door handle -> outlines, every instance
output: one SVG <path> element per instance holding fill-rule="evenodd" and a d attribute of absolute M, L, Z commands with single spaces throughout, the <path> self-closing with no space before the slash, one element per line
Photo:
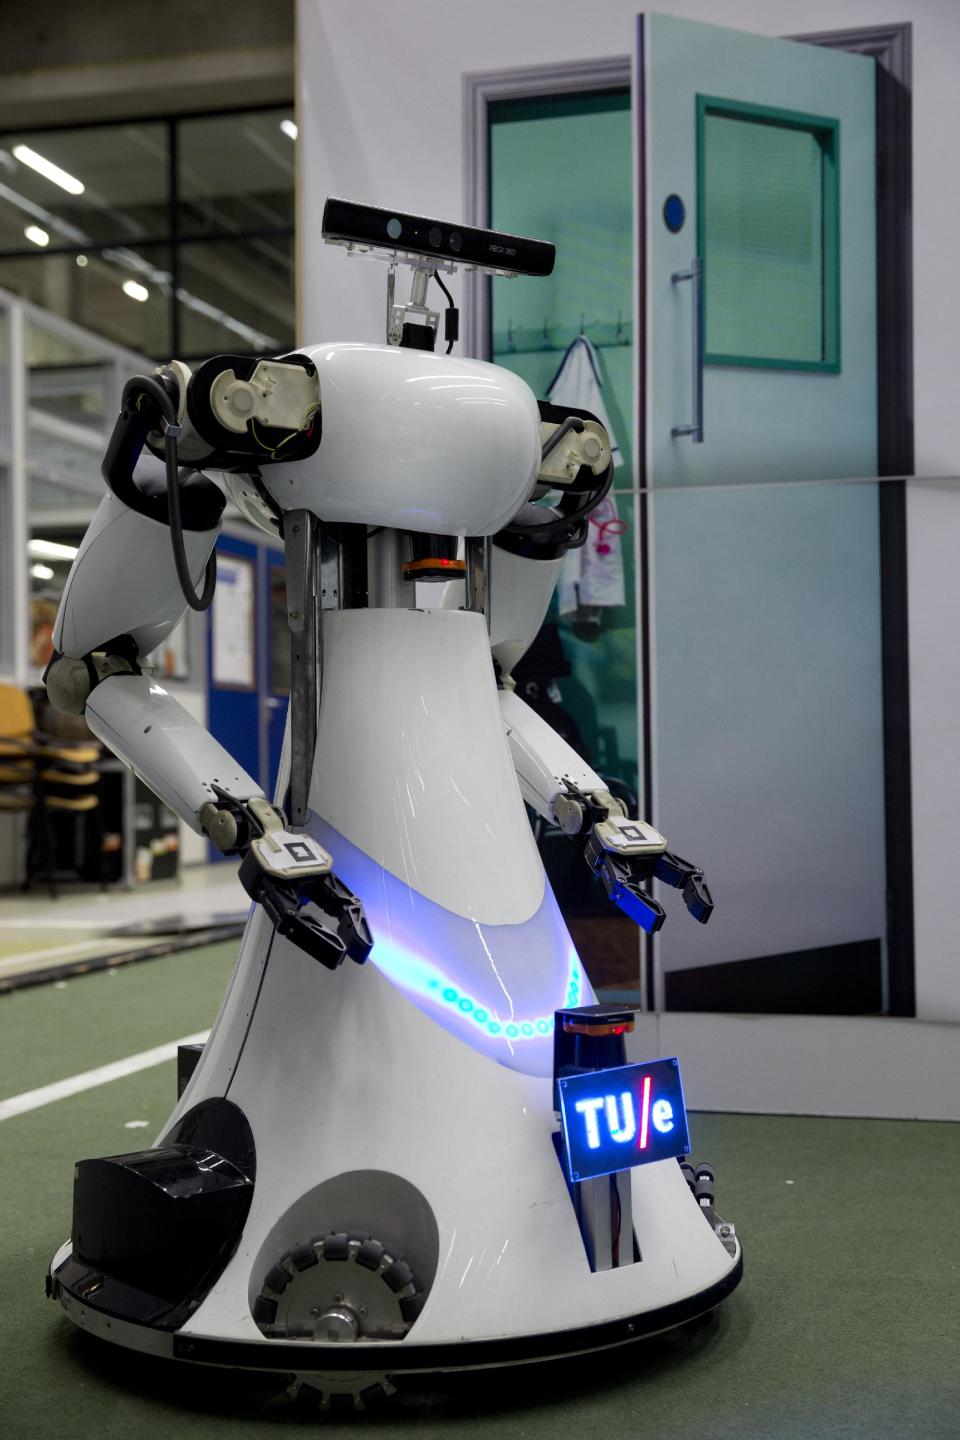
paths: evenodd
<path fill-rule="evenodd" d="M 671 431 L 671 437 L 690 436 L 693 443 L 702 443 L 704 438 L 703 413 L 703 266 L 700 257 L 694 257 L 688 270 L 674 272 L 671 276 L 672 284 L 690 280 L 692 284 L 692 397 L 693 423 L 674 426 Z"/>

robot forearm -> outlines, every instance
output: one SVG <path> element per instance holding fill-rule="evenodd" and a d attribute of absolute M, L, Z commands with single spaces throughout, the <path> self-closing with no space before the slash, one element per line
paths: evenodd
<path fill-rule="evenodd" d="M 206 833 L 223 852 L 241 854 L 240 879 L 251 898 L 263 906 L 277 930 L 322 963 L 334 969 L 347 955 L 362 963 L 373 944 L 359 900 L 332 875 L 332 859 L 312 837 L 288 832 L 284 816 L 269 803 L 258 785 L 162 685 L 144 675 L 115 674 L 99 682 L 86 703 L 86 717 L 91 730 L 163 800 L 177 815 L 199 833 Z"/>
<path fill-rule="evenodd" d="M 586 796 L 601 792 L 605 798 L 604 812 L 623 813 L 622 806 L 608 794 L 602 778 L 529 706 L 511 690 L 500 690 L 501 711 L 514 765 L 524 800 L 542 817 L 557 824 L 569 834 L 583 833 L 583 824 L 575 819 L 565 802 L 571 786 Z"/>
<path fill-rule="evenodd" d="M 197 720 L 161 684 L 145 675 L 118 674 L 101 681 L 88 697 L 85 714 L 91 730 L 159 796 L 169 808 L 197 832 L 211 831 L 210 805 L 221 806 L 225 796 L 238 803 L 264 797 L 260 787 Z M 234 845 L 221 843 L 227 836 L 210 835 L 223 850 L 232 849 Z"/>
<path fill-rule="evenodd" d="M 611 900 L 649 933 L 658 930 L 666 917 L 662 906 L 641 886 L 655 879 L 682 891 L 686 907 L 700 923 L 707 923 L 714 905 L 700 868 L 671 853 L 663 836 L 648 823 L 627 817 L 622 803 L 608 792 L 601 777 L 540 717 L 510 690 L 500 691 L 501 711 L 523 799 L 543 817 L 557 824 L 572 840 L 586 840 L 585 860 L 602 881 Z"/>

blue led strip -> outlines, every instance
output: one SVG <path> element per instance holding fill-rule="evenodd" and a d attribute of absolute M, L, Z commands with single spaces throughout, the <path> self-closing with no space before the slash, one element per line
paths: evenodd
<path fill-rule="evenodd" d="M 401 988 L 412 991 L 461 1015 L 496 1038 L 502 1037 L 511 1042 L 539 1038 L 552 1034 L 554 1029 L 554 1014 L 504 1020 L 490 1007 L 484 1005 L 460 988 L 446 975 L 422 956 L 416 955 L 393 942 L 377 940 L 369 958 L 383 973 Z M 583 971 L 578 958 L 571 946 L 563 1006 L 567 1008 L 581 1004 L 583 995 Z"/>

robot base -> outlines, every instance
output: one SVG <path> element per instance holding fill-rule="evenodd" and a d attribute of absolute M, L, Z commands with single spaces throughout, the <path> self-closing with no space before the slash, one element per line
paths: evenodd
<path fill-rule="evenodd" d="M 555 1139 L 553 1017 L 558 1007 L 589 1005 L 594 999 L 535 850 L 508 749 L 483 618 L 470 612 L 332 611 L 324 631 L 324 684 L 317 749 L 338 763 L 316 765 L 307 830 L 332 855 L 336 873 L 364 902 L 376 942 L 368 963 L 327 970 L 275 930 L 261 907 L 254 908 L 217 1021 L 179 1104 L 150 1152 L 80 1163 L 73 1238 L 51 1266 L 51 1289 L 75 1325 L 129 1348 L 196 1364 L 275 1375 L 332 1394 L 356 1395 L 388 1378 L 525 1364 L 615 1347 L 681 1325 L 713 1309 L 740 1282 L 740 1245 L 725 1246 L 673 1158 L 634 1166 L 621 1228 L 631 1263 L 593 1268 Z M 382 1282 L 375 1326 L 365 1329 L 366 1288 L 372 1273 Z M 364 795 L 416 797 L 409 805 L 357 805 Z M 347 1264 L 348 1243 L 375 1251 Z M 356 1270 L 357 1296 L 339 1279 Z"/>
<path fill-rule="evenodd" d="M 261 1342 L 227 1341 L 159 1330 L 110 1317 L 86 1305 L 58 1278 L 48 1280 L 51 1296 L 58 1299 L 66 1315 L 81 1330 L 134 1351 L 193 1364 L 296 1378 L 326 1393 L 357 1393 L 401 1374 L 418 1377 L 552 1361 L 627 1345 L 678 1328 L 710 1313 L 737 1287 L 743 1276 L 743 1254 L 739 1247 L 733 1267 L 723 1279 L 696 1295 L 652 1311 L 577 1329 L 490 1340 L 426 1345 L 361 1342 L 347 1346 L 306 1341 L 265 1344 Z M 70 1245 L 65 1245 L 52 1262 L 51 1278 L 70 1255 Z"/>
<path fill-rule="evenodd" d="M 367 1061 L 360 1039 L 369 1034 L 392 1035 L 406 1062 L 378 1094 L 376 1112 L 346 1114 L 329 1144 L 304 1144 L 322 1104 L 323 1090 L 311 1050 L 300 1048 L 283 1095 L 284 1130 L 270 1123 L 278 1100 L 262 1083 L 263 1058 L 247 1052 L 230 1087 L 258 1134 L 257 1181 L 260 1203 L 251 1208 L 237 1252 L 191 1318 L 175 1329 L 129 1321 L 98 1307 L 86 1267 L 66 1244 L 52 1262 L 50 1290 L 77 1327 L 127 1348 L 160 1357 L 278 1377 L 278 1389 L 293 1382 L 327 1397 L 388 1388 L 392 1379 L 548 1361 L 628 1344 L 690 1322 L 715 1308 L 742 1279 L 742 1251 L 728 1254 L 696 1203 L 675 1160 L 663 1161 L 633 1170 L 633 1223 L 642 1261 L 600 1273 L 591 1272 L 550 1134 L 555 1126 L 549 1082 L 496 1065 L 432 1022 L 371 965 L 330 975 L 280 939 L 248 979 L 266 1016 L 274 989 L 285 1014 L 302 1015 L 318 984 L 329 993 L 323 1008 L 330 1061 L 348 1093 L 360 1093 Z M 426 1305 L 403 1341 L 359 1340 L 343 1343 L 269 1337 L 256 1328 L 251 1311 L 269 1267 L 299 1238 L 344 1220 L 325 1195 L 341 1193 L 345 1165 L 371 1192 L 379 1173 L 366 1168 L 374 1156 L 396 1177 L 401 1168 L 422 1193 L 429 1192 L 439 1227 L 435 1269 L 414 1254 L 412 1210 L 406 1219 L 405 1248 L 430 1283 Z M 210 1087 L 217 1091 L 218 1047 L 213 1037 L 181 1101 L 180 1114 Z M 229 994 L 219 1034 L 228 1033 L 231 1010 L 247 1011 L 242 984 Z M 384 1219 L 349 1202 L 359 1224 L 386 1234 Z M 464 1072 L 461 1085 L 435 1084 L 436 1075 L 449 1076 L 454 1058 Z M 247 947 L 255 952 L 260 921 L 253 924 Z M 347 1027 L 349 1015 L 363 1017 L 360 1030 Z M 431 1145 L 429 1135 L 447 1136 L 446 1145 Z M 277 1027 L 265 1024 L 267 1044 Z M 250 1088 L 241 1083 L 249 1063 Z M 290 1193 L 305 1197 L 290 1207 Z"/>

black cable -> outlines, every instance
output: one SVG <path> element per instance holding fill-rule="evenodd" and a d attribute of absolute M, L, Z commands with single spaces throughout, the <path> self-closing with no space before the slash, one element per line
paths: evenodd
<path fill-rule="evenodd" d="M 162 384 L 152 377 L 138 376 L 128 381 L 123 390 L 122 403 L 124 407 L 134 393 L 146 394 L 154 401 L 163 419 L 164 443 L 170 534 L 175 567 L 182 592 L 188 606 L 199 613 L 208 609 L 212 601 L 216 584 L 216 560 L 212 552 L 206 565 L 203 591 L 198 595 L 194 586 L 185 549 L 180 501 L 177 437 L 180 431 L 174 402 Z"/>
<path fill-rule="evenodd" d="M 513 522 L 503 527 L 503 533 L 510 535 L 536 537 L 539 544 L 563 535 L 566 529 L 578 526 L 606 496 L 612 485 L 614 474 L 614 467 L 611 463 L 598 487 L 587 492 L 585 500 L 580 504 L 540 524 L 530 525 L 523 525 Z"/>
<path fill-rule="evenodd" d="M 433 273 L 433 277 L 447 299 L 447 310 L 455 312 L 457 308 L 450 291 L 440 276 L 439 272 L 436 269 Z M 452 337 L 448 340 L 446 354 L 450 354 L 453 347 L 454 340 Z"/>

